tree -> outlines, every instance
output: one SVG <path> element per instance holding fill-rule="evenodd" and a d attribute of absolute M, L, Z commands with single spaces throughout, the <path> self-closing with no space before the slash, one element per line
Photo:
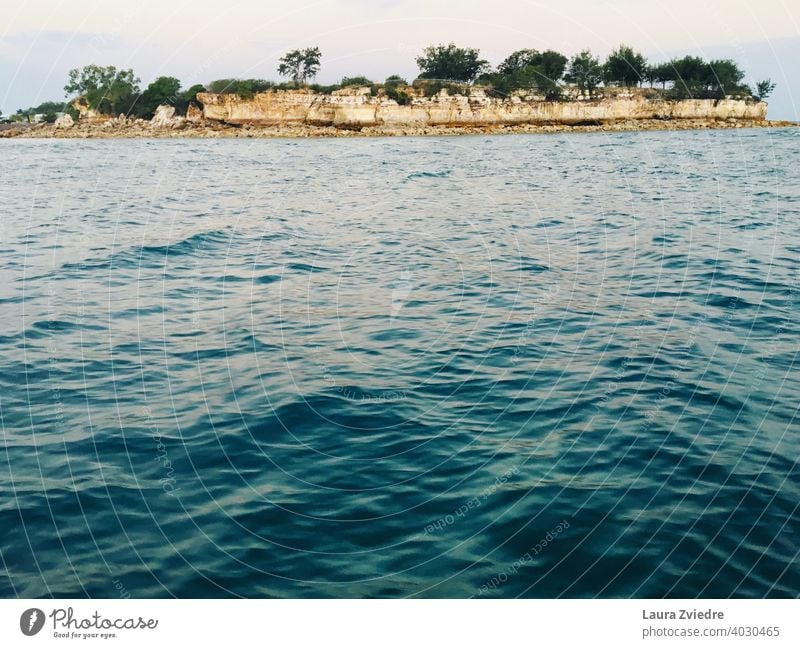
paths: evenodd
<path fill-rule="evenodd" d="M 604 66 L 604 78 L 607 83 L 615 83 L 621 86 L 627 87 L 633 85 L 638 85 L 645 77 L 647 66 L 645 57 L 631 48 L 625 45 L 621 45 L 609 55 Z"/>
<path fill-rule="evenodd" d="M 594 91 L 601 83 L 603 76 L 603 67 L 598 59 L 592 55 L 589 50 L 584 50 L 571 59 L 565 80 L 576 85 L 580 89 L 582 94 L 588 93 L 590 97 L 593 96 Z"/>
<path fill-rule="evenodd" d="M 479 49 L 469 48 L 460 48 L 451 42 L 449 45 L 439 45 L 426 47 L 422 55 L 416 58 L 416 62 L 421 72 L 420 78 L 427 79 L 449 80 L 470 83 L 482 72 L 488 68 L 488 62 L 479 58 Z"/>
<path fill-rule="evenodd" d="M 517 90 L 528 90 L 542 93 L 550 100 L 557 98 L 561 92 L 557 82 L 562 76 L 568 59 L 556 51 L 550 50 L 543 52 L 533 49 L 524 49 L 513 52 L 497 67 L 497 72 L 483 75 L 479 78 L 479 83 L 491 86 L 494 96 L 507 96 Z"/>
<path fill-rule="evenodd" d="M 68 95 L 77 93 L 85 98 L 89 107 L 103 114 L 116 114 L 120 112 L 127 113 L 133 105 L 139 93 L 139 80 L 131 69 L 119 70 L 113 66 L 103 67 L 95 65 L 88 65 L 81 69 L 70 69 L 67 85 L 63 88 Z"/>
<path fill-rule="evenodd" d="M 708 66 L 702 58 L 687 55 L 680 59 L 674 59 L 667 65 L 672 68 L 672 79 L 674 83 L 673 92 L 673 98 L 679 99 L 683 99 L 694 96 L 699 96 L 703 94 L 708 80 Z"/>
<path fill-rule="evenodd" d="M 554 50 L 546 50 L 540 54 L 537 64 L 541 69 L 545 76 L 555 83 L 559 81 L 564 74 L 568 60 L 566 56 Z"/>
<path fill-rule="evenodd" d="M 726 95 L 746 93 L 746 89 L 742 85 L 745 74 L 733 60 L 727 59 L 712 60 L 707 66 L 705 80 L 706 84 L 714 95 L 719 98 L 725 98 Z"/>
<path fill-rule="evenodd" d="M 305 84 L 307 79 L 315 77 L 319 70 L 321 63 L 321 50 L 317 47 L 298 50 L 293 50 L 289 52 L 280 59 L 280 64 L 278 67 L 278 73 L 283 76 L 288 76 L 297 84 Z"/>
<path fill-rule="evenodd" d="M 662 85 L 662 89 L 665 89 L 667 82 L 674 82 L 676 77 L 675 71 L 673 67 L 670 63 L 663 63 L 655 65 L 648 65 L 645 75 L 651 86 L 656 83 L 660 83 Z"/>
<path fill-rule="evenodd" d="M 757 82 L 756 87 L 756 91 L 753 96 L 759 101 L 762 101 L 769 97 L 775 89 L 776 85 L 775 83 L 771 82 L 771 79 L 767 79 L 762 81 Z"/>
<path fill-rule="evenodd" d="M 497 67 L 497 73 L 510 75 L 532 66 L 538 69 L 539 74 L 555 83 L 563 76 L 567 62 L 567 58 L 558 52 L 551 50 L 540 52 L 534 49 L 525 49 L 514 52 Z"/>
<path fill-rule="evenodd" d="M 525 49 L 512 52 L 497 68 L 497 72 L 505 75 L 509 75 L 522 69 L 527 66 L 537 64 L 540 53 L 534 49 Z"/>
<path fill-rule="evenodd" d="M 175 105 L 179 98 L 181 85 L 180 81 L 176 78 L 172 77 L 158 77 L 144 91 L 137 102 L 135 109 L 137 115 L 147 118 L 152 118 L 153 114 L 158 106 L 164 104 L 176 106 Z"/>
<path fill-rule="evenodd" d="M 195 84 L 178 96 L 174 104 L 177 114 L 181 115 L 185 115 L 188 109 L 189 105 L 197 100 L 197 94 L 206 91 L 206 87 L 201 84 Z"/>

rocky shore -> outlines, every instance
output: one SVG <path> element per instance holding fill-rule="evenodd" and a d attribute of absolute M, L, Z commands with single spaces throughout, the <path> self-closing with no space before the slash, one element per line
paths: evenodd
<path fill-rule="evenodd" d="M 622 120 L 611 123 L 595 124 L 531 124 L 507 126 L 380 126 L 364 127 L 359 130 L 338 128 L 331 126 L 313 126 L 302 124 L 290 124 L 277 126 L 245 125 L 234 125 L 209 120 L 189 121 L 178 117 L 166 124 L 138 119 L 133 120 L 115 118 L 102 123 L 79 122 L 66 127 L 52 124 L 29 124 L 9 125 L 0 131 L 0 138 L 110 139 L 115 138 L 275 138 L 433 136 L 523 134 L 590 132 L 608 132 L 791 127 L 798 127 L 796 122 L 761 120 L 711 120 L 693 119 L 671 120 Z"/>
<path fill-rule="evenodd" d="M 399 106 L 395 103 L 358 94 L 323 96 L 302 92 L 257 94 L 251 101 L 224 95 L 198 94 L 204 105 L 202 110 L 193 105 L 185 116 L 177 116 L 172 106 L 160 105 L 151 120 L 103 116 L 78 104 L 82 116 L 77 122 L 66 114 L 51 124 L 7 124 L 0 126 L 0 138 L 50 138 L 91 139 L 126 138 L 273 138 L 427 136 L 518 134 L 714 129 L 797 126 L 793 123 L 765 120 L 766 104 L 737 101 L 718 102 L 698 101 L 670 102 L 646 102 L 641 96 L 621 101 L 617 99 L 593 102 L 496 101 L 482 96 L 477 99 L 443 94 L 433 99 L 419 99 L 411 106 Z"/>
<path fill-rule="evenodd" d="M 750 99 L 699 99 L 669 100 L 653 89 L 607 88 L 602 97 L 588 98 L 574 93 L 557 101 L 548 101 L 536 96 L 491 97 L 481 88 L 471 88 L 463 94 L 451 94 L 445 89 L 431 96 L 424 96 L 418 88 L 401 103 L 369 87 L 349 87 L 327 94 L 314 93 L 309 90 L 282 90 L 262 92 L 246 97 L 233 94 L 198 93 L 184 116 L 176 114 L 174 106 L 159 105 L 151 120 L 103 115 L 90 108 L 81 97 L 72 104 L 81 117 L 76 121 L 64 114 L 52 124 L 7 124 L 0 126 L 0 138 L 278 138 L 518 134 L 748 128 L 797 126 L 794 122 L 766 120 L 767 103 Z"/>

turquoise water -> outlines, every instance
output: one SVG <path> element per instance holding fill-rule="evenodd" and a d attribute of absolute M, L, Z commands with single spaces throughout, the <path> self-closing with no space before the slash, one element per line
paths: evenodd
<path fill-rule="evenodd" d="M 231 141 L 5 141 L 0 148 L 0 426 L 0 596 L 86 596 L 680 597 L 797 596 L 800 589 L 799 365 L 800 139 L 790 129 L 737 131 L 399 139 Z"/>

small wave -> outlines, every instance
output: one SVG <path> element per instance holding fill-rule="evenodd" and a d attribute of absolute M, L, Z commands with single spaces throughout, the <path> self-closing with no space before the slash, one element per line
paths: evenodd
<path fill-rule="evenodd" d="M 195 234 L 172 243 L 136 246 L 121 250 L 102 258 L 88 259 L 78 262 L 69 262 L 62 264 L 58 273 L 50 273 L 39 278 L 57 276 L 63 273 L 69 276 L 78 276 L 82 277 L 100 270 L 122 270 L 130 268 L 151 268 L 163 266 L 169 259 L 184 256 L 204 257 L 230 242 L 230 235 L 225 229 Z"/>
<path fill-rule="evenodd" d="M 173 243 L 154 245 L 145 245 L 138 248 L 138 257 L 154 257 L 194 255 L 208 251 L 208 247 L 217 247 L 223 244 L 230 243 L 231 238 L 229 230 L 215 230 L 213 231 L 197 233 Z M 132 255 L 136 257 L 136 249 Z"/>
<path fill-rule="evenodd" d="M 410 180 L 430 178 L 445 178 L 451 175 L 451 170 L 443 170 L 441 171 L 422 171 L 416 172 L 409 174 L 406 178 L 407 181 Z"/>

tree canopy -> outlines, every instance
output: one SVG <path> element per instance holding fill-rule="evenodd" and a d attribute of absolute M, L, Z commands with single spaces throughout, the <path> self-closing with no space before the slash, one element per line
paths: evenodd
<path fill-rule="evenodd" d="M 570 60 L 569 67 L 565 76 L 565 80 L 576 85 L 580 89 L 581 93 L 587 93 L 592 96 L 595 90 L 603 80 L 603 67 L 598 59 L 592 55 L 589 50 L 584 50 L 576 55 Z"/>
<path fill-rule="evenodd" d="M 303 49 L 293 50 L 287 53 L 280 59 L 280 63 L 277 70 L 280 75 L 289 77 L 294 82 L 298 84 L 305 84 L 307 79 L 315 77 L 319 70 L 321 65 L 321 50 L 317 47 Z"/>
<path fill-rule="evenodd" d="M 639 85 L 646 77 L 647 65 L 645 57 L 628 46 L 621 45 L 609 55 L 604 66 L 604 79 L 606 83 L 611 83 L 626 87 Z"/>
<path fill-rule="evenodd" d="M 125 113 L 129 112 L 139 93 L 139 86 L 140 80 L 136 77 L 131 69 L 119 70 L 114 66 L 103 67 L 95 65 L 88 65 L 83 68 L 70 70 L 68 77 L 68 82 L 64 89 L 67 94 L 78 94 L 85 98 L 89 107 L 105 114 Z"/>
<path fill-rule="evenodd" d="M 757 82 L 755 91 L 754 96 L 757 100 L 761 101 L 767 98 L 771 95 L 777 85 L 770 80 L 772 79 L 768 79 Z"/>
<path fill-rule="evenodd" d="M 162 104 L 175 105 L 179 99 L 181 84 L 177 78 L 162 76 L 151 82 L 141 95 L 136 103 L 135 110 L 136 114 L 143 117 L 151 118 L 157 107 Z"/>
<path fill-rule="evenodd" d="M 478 49 L 457 47 L 453 42 L 447 45 L 433 45 L 426 48 L 421 55 L 416 58 L 416 62 L 420 70 L 420 79 L 432 79 L 458 81 L 469 83 L 475 80 L 477 76 L 488 68 L 488 62 L 480 58 L 480 53 Z"/>
<path fill-rule="evenodd" d="M 674 99 L 699 98 L 723 98 L 730 95 L 747 97 L 752 95 L 752 91 L 743 81 L 745 74 L 734 61 L 727 59 L 719 59 L 708 62 L 699 57 L 688 55 L 668 62 L 652 66 L 645 74 L 651 83 L 660 83 L 664 89 L 669 82 L 672 86 L 668 96 Z"/>
<path fill-rule="evenodd" d="M 505 59 L 497 68 L 496 72 L 482 75 L 478 80 L 482 83 L 491 86 L 493 94 L 501 96 L 506 96 L 517 90 L 533 91 L 543 94 L 549 99 L 556 99 L 560 93 L 558 82 L 563 75 L 568 58 L 552 50 L 543 52 L 533 49 L 522 49 L 514 52 Z"/>
<path fill-rule="evenodd" d="M 542 76 L 556 82 L 561 79 L 564 73 L 568 59 L 558 52 L 551 50 L 540 52 L 534 49 L 524 49 L 511 53 L 498 67 L 496 72 L 506 75 L 511 75 L 528 67 L 535 67 Z"/>
<path fill-rule="evenodd" d="M 51 123 L 55 121 L 59 113 L 67 113 L 76 118 L 77 112 L 64 102 L 46 101 L 36 106 L 32 106 L 26 109 L 17 109 L 16 114 L 11 117 L 11 121 L 32 121 L 35 115 L 42 115 L 45 122 Z"/>
<path fill-rule="evenodd" d="M 707 67 L 706 78 L 707 85 L 711 92 L 720 98 L 724 98 L 727 94 L 740 94 L 743 89 L 742 85 L 745 74 L 732 59 L 718 59 L 710 62 Z"/>

